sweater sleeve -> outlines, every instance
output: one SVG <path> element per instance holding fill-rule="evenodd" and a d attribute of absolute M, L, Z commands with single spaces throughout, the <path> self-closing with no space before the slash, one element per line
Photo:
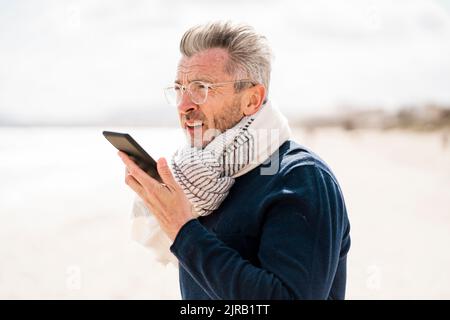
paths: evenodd
<path fill-rule="evenodd" d="M 339 189 L 332 178 L 314 166 L 302 166 L 293 170 L 283 178 L 282 185 L 277 191 L 267 196 L 264 201 L 264 220 L 261 230 L 258 257 L 260 263 L 257 267 L 241 257 L 238 252 L 224 243 L 213 233 L 209 231 L 197 220 L 191 220 L 182 227 L 170 249 L 178 259 L 180 263 L 209 296 L 214 299 L 328 299 L 339 261 L 343 227 L 342 200 Z"/>

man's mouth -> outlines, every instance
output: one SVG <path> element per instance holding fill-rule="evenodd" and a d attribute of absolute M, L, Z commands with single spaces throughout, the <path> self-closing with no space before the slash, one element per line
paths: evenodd
<path fill-rule="evenodd" d="M 195 130 L 200 130 L 202 129 L 204 125 L 203 122 L 199 121 L 187 122 L 186 120 L 185 125 L 185 127 L 188 132 L 192 135 L 193 134 Z"/>

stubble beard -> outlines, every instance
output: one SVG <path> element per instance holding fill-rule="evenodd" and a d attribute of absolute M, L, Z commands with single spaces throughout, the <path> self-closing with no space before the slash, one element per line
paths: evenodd
<path fill-rule="evenodd" d="M 213 128 L 208 127 L 203 133 L 201 128 L 197 130 L 194 130 L 194 136 L 190 138 L 191 147 L 199 147 L 204 148 L 220 134 L 233 127 L 242 120 L 244 116 L 240 109 L 241 101 L 241 97 L 235 97 L 231 103 L 223 108 L 223 112 L 219 115 L 216 116 L 213 120 Z"/>

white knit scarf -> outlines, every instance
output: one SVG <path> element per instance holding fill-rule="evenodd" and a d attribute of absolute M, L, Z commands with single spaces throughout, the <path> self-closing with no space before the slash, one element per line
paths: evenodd
<path fill-rule="evenodd" d="M 273 106 L 268 102 L 254 115 L 244 117 L 239 123 L 216 137 L 203 149 L 187 146 L 177 151 L 172 159 L 172 171 L 175 179 L 182 188 L 193 207 L 195 216 L 204 216 L 212 213 L 217 209 L 227 196 L 236 178 L 254 169 L 267 160 L 289 138 L 291 133 L 286 118 Z M 155 218 L 140 198 L 136 196 L 133 207 L 132 238 L 154 253 L 157 260 L 164 264 L 171 262 L 176 264 L 176 259 L 171 253 L 169 248 L 172 243 L 160 228 Z"/>

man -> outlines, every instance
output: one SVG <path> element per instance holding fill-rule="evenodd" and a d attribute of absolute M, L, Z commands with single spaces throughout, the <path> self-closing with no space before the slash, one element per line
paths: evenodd
<path fill-rule="evenodd" d="M 164 183 L 159 183 L 144 172 L 125 154 L 119 153 L 128 170 L 125 181 L 138 195 L 145 209 L 155 220 L 159 229 L 169 240 L 170 251 L 178 260 L 182 299 L 343 299 L 345 295 L 346 277 L 346 257 L 350 246 L 349 223 L 342 194 L 336 179 L 326 164 L 314 154 L 289 139 L 289 128 L 285 119 L 271 103 L 268 94 L 271 65 L 270 50 L 264 38 L 248 26 L 217 22 L 188 29 L 181 41 L 180 48 L 182 56 L 178 66 L 175 84 L 165 90 L 168 98 L 177 107 L 182 128 L 186 131 L 189 144 L 183 149 L 178 151 L 172 160 L 172 171 L 164 158 L 158 159 L 157 166 Z M 152 244 L 156 247 L 163 242 L 158 240 Z M 268 131 L 276 133 L 276 139 Z"/>

